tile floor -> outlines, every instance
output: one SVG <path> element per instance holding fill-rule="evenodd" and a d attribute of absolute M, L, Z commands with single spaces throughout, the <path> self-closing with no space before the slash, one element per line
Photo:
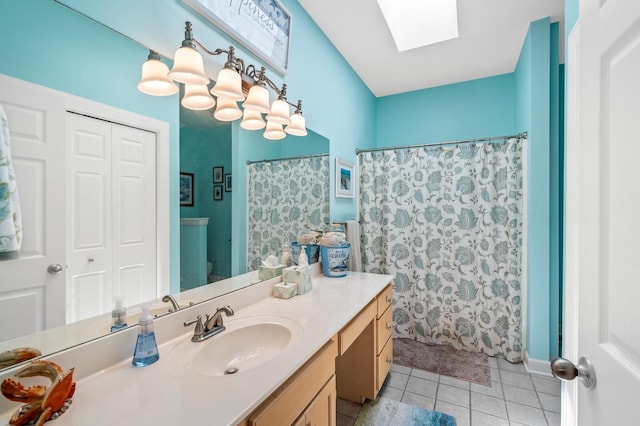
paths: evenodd
<path fill-rule="evenodd" d="M 517 426 L 560 425 L 560 396 L 561 388 L 559 380 L 549 377 L 528 374 L 523 364 L 512 364 L 502 359 L 489 357 L 489 363 L 491 370 L 491 386 L 487 387 L 422 370 L 414 369 L 394 364 L 379 395 L 452 415 L 457 419 L 457 426 Z M 353 426 L 361 407 L 357 404 L 338 399 L 337 406 L 337 426 Z"/>

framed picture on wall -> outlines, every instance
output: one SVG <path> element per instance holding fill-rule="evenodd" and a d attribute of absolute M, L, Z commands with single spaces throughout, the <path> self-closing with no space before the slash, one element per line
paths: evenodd
<path fill-rule="evenodd" d="M 182 172 L 180 174 L 179 188 L 180 206 L 194 206 L 194 173 Z"/>
<path fill-rule="evenodd" d="M 290 13 L 285 9 L 280 0 L 255 0 L 238 2 L 215 0 L 182 0 L 202 16 L 250 51 L 282 75 L 286 75 L 288 70 L 288 60 L 291 32 L 292 18 Z"/>
<path fill-rule="evenodd" d="M 221 166 L 216 166 L 218 167 L 213 167 L 213 183 L 223 183 L 224 177 L 223 167 Z"/>
<path fill-rule="evenodd" d="M 224 186 L 225 192 L 231 192 L 232 188 L 232 175 L 230 174 L 226 174 L 225 177 Z"/>
<path fill-rule="evenodd" d="M 336 158 L 335 163 L 335 167 L 336 175 L 335 179 L 336 183 L 336 189 L 335 191 L 336 197 L 343 198 L 354 198 L 355 194 L 354 189 L 356 176 L 355 175 L 355 171 L 353 163 Z"/>
<path fill-rule="evenodd" d="M 213 190 L 214 190 L 213 195 L 213 199 L 217 201 L 223 199 L 223 186 L 221 185 L 214 185 Z"/>

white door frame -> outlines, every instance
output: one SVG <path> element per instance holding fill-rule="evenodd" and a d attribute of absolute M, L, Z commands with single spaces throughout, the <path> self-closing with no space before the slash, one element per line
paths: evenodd
<path fill-rule="evenodd" d="M 577 161 L 579 157 L 579 116 L 578 112 L 579 100 L 579 56 L 578 52 L 580 39 L 579 22 L 577 22 L 568 37 L 567 43 L 566 80 L 567 84 L 566 99 L 567 104 L 565 121 L 567 129 L 565 152 L 565 187 L 577 187 L 578 167 Z M 577 331 L 578 319 L 578 290 L 575 284 L 579 277 L 577 253 L 569 244 L 565 244 L 563 328 L 563 357 L 575 362 L 579 357 L 577 350 L 578 346 L 578 335 Z M 578 397 L 578 379 L 570 382 L 562 382 L 561 420 L 563 425 L 575 425 L 577 421 Z M 579 236 L 578 207 L 578 193 L 565 191 L 565 207 L 564 218 L 565 240 L 575 239 Z"/>

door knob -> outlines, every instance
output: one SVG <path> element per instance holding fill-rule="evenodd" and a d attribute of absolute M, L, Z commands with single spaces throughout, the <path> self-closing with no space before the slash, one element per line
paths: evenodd
<path fill-rule="evenodd" d="M 584 386 L 588 389 L 593 389 L 596 384 L 596 377 L 594 368 L 587 358 L 583 357 L 580 358 L 577 366 L 570 361 L 564 358 L 559 357 L 553 359 L 551 362 L 551 369 L 554 376 L 561 380 L 567 381 L 575 379 L 577 377 L 581 380 Z"/>
<path fill-rule="evenodd" d="M 63 270 L 63 269 L 62 265 L 58 264 L 50 264 L 47 269 L 47 272 L 51 274 L 57 274 L 62 272 Z"/>

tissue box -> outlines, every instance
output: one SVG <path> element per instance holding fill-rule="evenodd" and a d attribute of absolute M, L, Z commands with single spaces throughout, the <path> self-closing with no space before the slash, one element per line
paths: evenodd
<path fill-rule="evenodd" d="M 306 293 L 312 289 L 311 272 L 311 266 L 307 266 L 299 270 L 295 267 L 288 267 L 283 270 L 283 283 L 293 283 L 297 285 L 297 293 L 301 295 L 302 294 Z"/>
<path fill-rule="evenodd" d="M 273 278 L 282 275 L 283 268 L 285 268 L 285 265 L 278 265 L 274 267 L 269 267 L 261 265 L 258 269 L 258 278 L 261 280 L 265 280 Z"/>
<path fill-rule="evenodd" d="M 297 285 L 294 283 L 278 283 L 273 286 L 273 296 L 280 298 L 289 299 L 297 294 Z"/>

